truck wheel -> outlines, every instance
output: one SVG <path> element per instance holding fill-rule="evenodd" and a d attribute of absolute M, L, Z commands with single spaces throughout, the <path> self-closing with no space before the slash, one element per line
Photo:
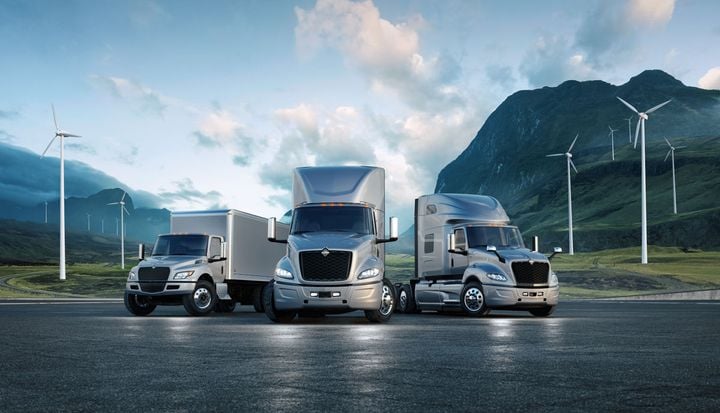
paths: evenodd
<path fill-rule="evenodd" d="M 408 314 L 416 312 L 416 305 L 412 291 L 411 287 L 408 285 L 401 285 L 399 289 L 397 290 L 398 292 L 396 311 L 400 313 L 404 313 Z"/>
<path fill-rule="evenodd" d="M 215 312 L 220 313 L 232 313 L 234 310 L 236 306 L 236 302 L 233 300 L 217 300 L 217 302 L 215 306 Z"/>
<path fill-rule="evenodd" d="M 468 315 L 476 317 L 487 315 L 490 311 L 487 307 L 481 284 L 477 282 L 469 282 L 463 288 L 460 297 L 460 302 L 462 310 Z"/>
<path fill-rule="evenodd" d="M 203 316 L 209 314 L 214 309 L 217 299 L 214 286 L 209 282 L 205 280 L 198 280 L 193 291 L 193 292 L 187 295 L 183 296 L 183 304 L 188 314 L 196 316 Z"/>
<path fill-rule="evenodd" d="M 382 289 L 381 304 L 380 308 L 377 310 L 366 310 L 365 313 L 367 319 L 372 322 L 379 323 L 385 322 L 390 319 L 395 308 L 396 301 L 395 296 L 395 288 L 389 280 L 383 279 Z"/>
<path fill-rule="evenodd" d="M 255 287 L 252 292 L 253 298 L 253 305 L 255 312 L 259 313 L 263 313 L 264 311 L 263 296 L 263 287 Z"/>
<path fill-rule="evenodd" d="M 555 306 L 546 306 L 546 307 L 530 309 L 529 311 L 533 316 L 542 317 L 546 317 L 553 313 L 555 309 Z"/>
<path fill-rule="evenodd" d="M 151 303 L 147 297 L 135 294 L 131 294 L 125 291 L 124 297 L 124 301 L 125 305 L 129 312 L 137 316 L 144 316 L 148 315 L 153 312 L 157 305 Z"/>
<path fill-rule="evenodd" d="M 274 281 L 265 285 L 262 292 L 264 311 L 268 318 L 272 321 L 278 323 L 289 323 L 296 317 L 296 313 L 292 311 L 281 311 L 276 309 L 274 305 Z"/>

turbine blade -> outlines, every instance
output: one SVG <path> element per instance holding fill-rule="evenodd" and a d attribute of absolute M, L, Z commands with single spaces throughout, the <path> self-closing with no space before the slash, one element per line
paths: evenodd
<path fill-rule="evenodd" d="M 69 133 L 63 131 L 63 132 L 60 133 L 65 137 L 78 137 L 76 138 L 82 137 L 81 135 L 77 135 Z"/>
<path fill-rule="evenodd" d="M 123 190 L 123 194 L 120 201 L 122 202 L 124 199 L 127 193 L 124 191 Z"/>
<path fill-rule="evenodd" d="M 559 154 L 554 154 L 546 155 L 546 157 L 550 157 L 565 156 L 565 154 L 563 153 L 557 153 Z"/>
<path fill-rule="evenodd" d="M 664 160 L 664 162 L 667 161 L 668 157 L 669 157 L 672 151 L 672 149 L 668 151 Z"/>
<path fill-rule="evenodd" d="M 668 146 L 672 148 L 672 146 L 668 139 L 666 138 L 664 138 L 664 139 L 668 145 Z"/>
<path fill-rule="evenodd" d="M 671 102 L 672 99 L 670 99 L 650 109 L 645 112 L 647 114 L 649 114 L 657 110 L 662 107 Z"/>
<path fill-rule="evenodd" d="M 115 202 L 106 204 L 107 205 L 115 205 L 120 203 L 118 202 Z"/>
<path fill-rule="evenodd" d="M 57 137 L 57 135 L 55 135 L 51 140 L 43 152 L 41 156 L 42 157 L 44 157 L 47 152 Z"/>
<path fill-rule="evenodd" d="M 676 150 L 682 148 L 687 148 L 687 146 L 679 146 L 675 147 Z"/>
<path fill-rule="evenodd" d="M 130 215 L 130 212 L 126 209 L 124 205 L 123 204 L 122 208 L 127 215 Z"/>
<path fill-rule="evenodd" d="M 579 136 L 579 134 L 576 134 L 576 136 L 570 146 L 567 152 L 570 153 L 576 142 Z"/>
<path fill-rule="evenodd" d="M 54 104 L 51 104 L 51 106 L 53 117 L 54 125 L 57 131 L 58 129 L 59 131 L 59 127 L 56 119 L 56 115 L 54 107 Z"/>
<path fill-rule="evenodd" d="M 618 99 L 623 103 L 629 108 L 636 113 L 639 113 L 639 111 L 633 106 L 621 98 L 619 97 L 616 98 Z"/>
<path fill-rule="evenodd" d="M 637 142 L 639 134 L 641 124 L 642 120 L 640 119 L 639 118 L 637 123 L 636 130 L 634 145 L 633 147 L 636 148 L 637 146 Z"/>
<path fill-rule="evenodd" d="M 570 160 L 569 158 L 569 162 L 571 166 L 576 173 L 577 174 L 578 172 L 574 163 L 571 158 Z"/>

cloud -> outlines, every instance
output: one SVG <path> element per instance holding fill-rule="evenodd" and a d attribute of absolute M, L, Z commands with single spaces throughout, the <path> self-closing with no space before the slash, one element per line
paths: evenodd
<path fill-rule="evenodd" d="M 136 161 L 139 154 L 139 148 L 133 144 L 126 153 L 124 150 L 116 155 L 116 159 L 123 163 L 127 165 L 135 165 Z"/>
<path fill-rule="evenodd" d="M 630 0 L 628 5 L 629 17 L 632 22 L 650 26 L 665 25 L 672 18 L 675 5 L 675 0 Z"/>
<path fill-rule="evenodd" d="M 720 90 L 720 66 L 709 69 L 698 81 L 698 86 L 704 89 L 716 89 Z"/>
<path fill-rule="evenodd" d="M 499 65 L 495 64 L 491 64 L 485 68 L 485 73 L 491 83 L 498 85 L 507 90 L 513 90 L 516 80 L 513 74 L 513 69 L 508 66 Z"/>
<path fill-rule="evenodd" d="M 373 91 L 394 94 L 408 106 L 423 110 L 464 104 L 464 100 L 458 88 L 453 85 L 460 73 L 460 67 L 454 59 L 445 55 L 428 57 L 421 54 L 418 30 L 425 23 L 421 16 L 416 16 L 406 22 L 394 23 L 382 18 L 379 11 L 372 1 L 355 2 L 347 0 L 318 0 L 312 9 L 295 8 L 298 23 L 295 29 L 297 49 L 302 56 L 309 57 L 321 48 L 328 47 L 341 51 L 351 65 L 357 66 L 368 78 Z"/>
<path fill-rule="evenodd" d="M 228 111 L 223 109 L 218 105 L 213 112 L 206 115 L 200 122 L 198 129 L 191 134 L 195 137 L 198 146 L 210 149 L 221 148 L 233 152 L 232 160 L 235 165 L 242 166 L 247 166 L 256 150 L 263 143 L 259 142 L 247 135 L 245 126 L 241 123 Z"/>
<path fill-rule="evenodd" d="M 0 120 L 8 120 L 15 119 L 19 117 L 19 112 L 10 110 L 0 110 Z"/>
<path fill-rule="evenodd" d="M 168 12 L 155 1 L 141 1 L 139 2 L 133 2 L 131 5 L 129 16 L 131 22 L 135 25 L 141 27 L 149 27 L 163 21 L 167 20 L 169 16 Z"/>
<path fill-rule="evenodd" d="M 220 192 L 214 190 L 206 192 L 203 192 L 197 189 L 191 179 L 185 178 L 172 183 L 177 187 L 174 191 L 170 191 L 164 190 L 158 194 L 159 197 L 171 203 L 183 205 L 207 207 L 211 205 L 220 203 L 222 196 Z"/>
<path fill-rule="evenodd" d="M 135 106 L 140 112 L 157 116 L 162 117 L 170 104 L 174 103 L 173 100 L 160 94 L 148 87 L 134 81 L 118 77 L 108 76 L 92 75 L 90 78 L 93 83 L 111 94 L 116 98 L 129 102 Z"/>
<path fill-rule="evenodd" d="M 74 142 L 70 143 L 66 143 L 65 146 L 66 149 L 78 152 L 81 152 L 93 155 L 97 154 L 96 150 L 92 147 L 83 143 L 77 142 Z"/>
<path fill-rule="evenodd" d="M 593 70 L 587 62 L 585 56 L 579 53 L 573 53 L 567 39 L 557 36 L 548 37 L 542 36 L 537 41 L 534 48 L 528 51 L 521 62 L 519 69 L 520 73 L 524 75 L 532 86 L 554 86 L 566 80 L 572 79 L 577 80 L 585 80 L 593 77 Z"/>
<path fill-rule="evenodd" d="M 4 130 L 1 130 L 0 128 L 0 142 L 11 143 L 15 141 L 14 136 Z"/>

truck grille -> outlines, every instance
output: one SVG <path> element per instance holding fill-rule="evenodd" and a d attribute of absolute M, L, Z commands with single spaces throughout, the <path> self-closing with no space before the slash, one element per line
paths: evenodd
<path fill-rule="evenodd" d="M 169 267 L 157 267 L 153 268 L 149 267 L 141 267 L 138 272 L 138 278 L 141 290 L 144 292 L 151 292 L 151 293 L 163 291 L 170 271 Z"/>
<path fill-rule="evenodd" d="M 327 256 L 323 256 L 321 251 L 308 251 L 299 253 L 300 265 L 303 279 L 310 281 L 342 281 L 348 279 L 349 275 L 352 258 L 352 253 L 345 251 L 331 251 Z"/>
<path fill-rule="evenodd" d="M 532 264 L 528 261 L 512 262 L 512 269 L 518 286 L 531 286 L 539 284 L 544 284 L 545 286 L 548 282 L 549 264 L 542 262 L 535 262 Z"/>

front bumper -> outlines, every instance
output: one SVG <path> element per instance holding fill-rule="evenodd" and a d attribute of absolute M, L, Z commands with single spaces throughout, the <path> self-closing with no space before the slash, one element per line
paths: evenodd
<path fill-rule="evenodd" d="M 160 296 L 183 295 L 192 293 L 194 289 L 196 281 L 184 281 L 173 280 L 171 281 L 167 281 L 161 290 L 156 292 L 143 291 L 142 284 L 151 284 L 156 285 L 163 282 L 153 281 L 132 281 L 126 282 L 126 292 L 133 294 L 148 296 Z"/>
<path fill-rule="evenodd" d="M 483 287 L 485 296 L 485 300 L 489 308 L 510 307 L 515 309 L 532 308 L 536 308 L 546 306 L 554 306 L 558 304 L 559 290 L 559 286 L 544 288 L 524 288 L 484 285 Z"/>
<path fill-rule="evenodd" d="M 381 307 L 382 287 L 382 279 L 375 282 L 355 285 L 325 286 L 286 283 L 281 281 L 276 281 L 274 285 L 274 299 L 276 310 L 326 310 L 330 311 L 343 310 L 377 310 Z"/>

